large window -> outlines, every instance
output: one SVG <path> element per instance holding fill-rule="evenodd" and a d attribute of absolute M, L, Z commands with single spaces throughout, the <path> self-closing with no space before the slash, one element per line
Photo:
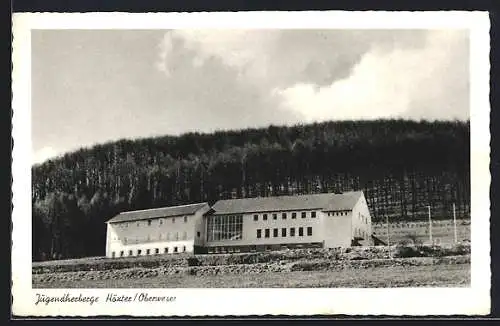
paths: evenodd
<path fill-rule="evenodd" d="M 312 227 L 307 227 L 307 236 L 312 236 Z"/>
<path fill-rule="evenodd" d="M 303 236 L 303 227 L 299 227 L 298 232 L 299 236 Z"/>
<path fill-rule="evenodd" d="M 257 229 L 257 238 L 261 238 L 262 234 L 262 230 L 261 229 Z"/>
<path fill-rule="evenodd" d="M 278 228 L 274 228 L 273 231 L 273 237 L 278 237 Z"/>
<path fill-rule="evenodd" d="M 222 215 L 220 216 L 209 216 L 207 225 L 208 237 L 207 236 L 208 241 L 235 240 L 241 240 L 242 236 L 243 220 L 242 215 Z"/>

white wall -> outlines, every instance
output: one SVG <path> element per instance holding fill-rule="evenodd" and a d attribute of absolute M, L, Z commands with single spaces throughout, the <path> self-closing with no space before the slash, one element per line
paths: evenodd
<path fill-rule="evenodd" d="M 325 248 L 347 247 L 351 247 L 352 233 L 352 214 L 350 211 L 349 213 L 342 215 L 331 214 L 329 217 L 327 213 L 323 213 L 323 225 L 325 244 Z"/>
<path fill-rule="evenodd" d="M 193 246 L 203 244 L 204 234 L 203 219 L 202 215 L 210 208 L 207 204 L 206 206 L 195 213 L 191 215 L 186 215 L 187 221 L 184 220 L 184 216 L 167 217 L 150 219 L 151 223 L 148 225 L 148 220 L 114 223 L 108 223 L 107 230 L 107 245 L 106 256 L 111 257 L 113 250 L 118 257 L 121 250 L 125 251 L 125 256 L 128 256 L 129 250 L 133 250 L 135 256 L 140 249 L 144 255 L 146 249 L 152 249 L 152 254 L 157 247 L 162 254 L 165 248 L 169 248 L 170 254 L 176 246 L 180 252 L 186 245 L 186 252 L 193 252 Z M 199 238 L 197 232 L 201 232 Z"/>
<path fill-rule="evenodd" d="M 321 221 L 321 212 L 316 210 L 316 217 L 311 219 L 311 210 L 305 210 L 303 211 L 282 211 L 262 213 L 257 213 L 243 214 L 243 232 L 241 240 L 212 241 L 207 242 L 207 246 L 249 245 L 267 245 L 293 243 L 298 243 L 323 242 L 323 235 Z M 307 236 L 307 227 L 312 227 L 312 236 Z M 257 229 L 262 229 L 262 238 L 257 238 Z M 265 239 L 265 229 L 270 229 L 270 237 Z M 278 237 L 273 237 L 273 229 L 278 228 Z M 290 236 L 290 228 L 295 228 L 295 237 Z M 298 228 L 303 227 L 304 234 L 300 238 Z M 282 237 L 282 228 L 286 228 L 287 232 L 286 237 Z M 287 219 L 282 219 L 282 213 L 287 213 Z M 254 214 L 258 214 L 258 221 L 254 221 Z M 306 212 L 306 218 L 301 217 L 301 212 Z M 292 219 L 292 212 L 296 212 L 296 218 Z M 273 213 L 277 214 L 277 219 L 273 220 Z M 263 214 L 267 214 L 267 220 L 263 220 Z"/>
<path fill-rule="evenodd" d="M 155 250 L 158 249 L 160 254 L 165 254 L 165 248 L 168 248 L 168 254 L 175 254 L 174 249 L 177 248 L 177 253 L 188 252 L 193 252 L 193 248 L 194 240 L 188 240 L 186 241 L 168 241 L 144 243 L 139 244 L 125 245 L 115 244 L 111 245 L 107 253 L 107 257 L 113 257 L 113 252 L 115 253 L 115 257 L 121 257 L 121 251 L 123 251 L 123 257 L 130 257 L 130 249 L 132 252 L 132 256 L 138 256 L 138 250 L 141 250 L 140 256 L 146 256 L 148 248 L 150 251 L 149 255 L 155 255 Z"/>
<path fill-rule="evenodd" d="M 364 239 L 362 242 L 365 245 L 371 245 L 372 243 L 371 235 L 372 233 L 371 216 L 369 210 L 366 200 L 363 194 L 360 198 L 356 204 L 353 210 L 352 221 L 352 237 L 360 234 Z M 356 230 L 358 230 L 359 234 L 356 234 Z"/>

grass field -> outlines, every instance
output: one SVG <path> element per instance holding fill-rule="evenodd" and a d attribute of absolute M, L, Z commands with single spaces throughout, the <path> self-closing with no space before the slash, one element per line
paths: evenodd
<path fill-rule="evenodd" d="M 412 237 L 425 244 L 429 244 L 429 224 L 425 221 L 420 221 L 418 222 L 395 222 L 389 223 L 389 239 L 391 244 L 396 244 L 409 239 L 409 236 Z M 450 244 L 454 242 L 454 227 L 453 220 L 438 220 L 433 222 L 432 230 L 433 240 L 437 244 Z M 457 220 L 457 239 L 459 243 L 465 240 L 470 240 L 470 220 Z M 387 224 L 383 223 L 373 223 L 372 228 L 374 234 L 382 240 L 387 242 Z"/>
<path fill-rule="evenodd" d="M 100 280 L 74 280 L 70 281 L 44 284 L 42 288 L 297 288 L 320 287 L 341 287 L 366 288 L 389 287 L 466 287 L 470 285 L 470 264 L 459 264 L 455 265 L 415 266 L 404 267 L 400 266 L 388 267 L 379 267 L 362 269 L 321 272 L 299 272 L 246 274 L 203 276 L 176 275 L 160 276 L 148 278 L 132 279 Z M 33 284 L 35 288 L 42 287 L 42 284 Z"/>

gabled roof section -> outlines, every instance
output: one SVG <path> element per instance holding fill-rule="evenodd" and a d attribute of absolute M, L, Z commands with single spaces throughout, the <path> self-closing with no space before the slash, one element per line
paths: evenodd
<path fill-rule="evenodd" d="M 196 212 L 205 207 L 209 208 L 208 207 L 208 203 L 198 203 L 194 204 L 150 209 L 123 212 L 110 219 L 105 223 L 117 223 L 122 222 L 142 220 L 156 218 L 189 215 L 195 214 Z"/>
<path fill-rule="evenodd" d="M 246 213 L 267 212 L 289 210 L 295 210 L 318 209 L 326 211 L 343 210 L 352 210 L 360 198 L 363 194 L 361 191 L 349 192 L 339 194 L 329 193 L 306 195 L 285 196 L 263 197 L 240 199 L 219 200 L 212 207 L 215 215 L 224 214 Z"/>

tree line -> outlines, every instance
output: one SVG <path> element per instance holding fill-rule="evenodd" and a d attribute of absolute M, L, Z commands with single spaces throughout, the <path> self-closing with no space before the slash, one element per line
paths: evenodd
<path fill-rule="evenodd" d="M 121 211 L 207 201 L 212 204 L 219 199 L 363 190 L 367 199 L 373 220 L 419 220 L 427 217 L 427 205 L 431 205 L 434 218 L 450 218 L 452 203 L 456 204 L 458 217 L 468 217 L 470 208 L 470 126 L 468 121 L 434 121 L 379 120 L 330 122 L 215 132 L 210 134 L 190 133 L 182 135 L 111 142 L 82 149 L 32 167 L 33 249 L 33 260 L 103 255 L 105 248 L 105 221 Z"/>

